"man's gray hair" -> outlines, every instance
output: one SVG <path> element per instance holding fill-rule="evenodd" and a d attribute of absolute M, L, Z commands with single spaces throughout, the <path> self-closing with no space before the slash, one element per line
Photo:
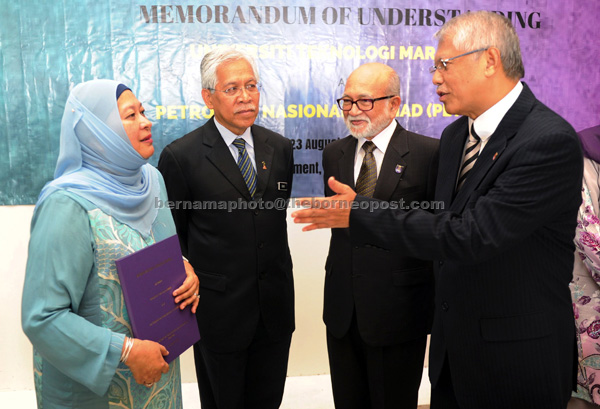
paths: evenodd
<path fill-rule="evenodd" d="M 217 82 L 217 68 L 222 64 L 226 62 L 235 61 L 244 59 L 251 65 L 256 81 L 259 82 L 259 74 L 255 59 L 251 55 L 244 51 L 230 46 L 219 46 L 209 52 L 204 56 L 200 65 L 201 79 L 202 89 L 214 89 Z"/>
<path fill-rule="evenodd" d="M 513 25 L 506 17 L 490 11 L 476 11 L 459 15 L 446 22 L 434 36 L 440 42 L 448 39 L 456 49 L 466 52 L 492 46 L 498 48 L 500 52 L 502 65 L 507 78 L 516 79 L 523 78 L 524 72 L 519 39 Z M 471 58 L 477 58 L 476 54 Z"/>

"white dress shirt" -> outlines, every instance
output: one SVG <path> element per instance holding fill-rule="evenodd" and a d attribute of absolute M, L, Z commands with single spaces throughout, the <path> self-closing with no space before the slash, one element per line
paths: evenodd
<path fill-rule="evenodd" d="M 470 135 L 472 124 L 474 124 L 475 131 L 481 140 L 480 149 L 480 153 L 488 142 L 489 138 L 495 131 L 501 121 L 518 98 L 523 88 L 522 82 L 518 82 L 512 90 L 507 95 L 486 111 L 474 120 L 470 118 L 468 119 L 469 131 Z"/>
<path fill-rule="evenodd" d="M 375 158 L 377 170 L 377 176 L 378 178 L 387 147 L 396 128 L 397 124 L 396 120 L 392 120 L 390 124 L 377 135 L 370 140 L 375 144 L 376 148 L 372 151 Z M 362 148 L 363 144 L 368 140 L 365 138 L 359 138 L 356 149 L 354 167 L 354 180 L 356 184 L 358 178 L 365 154 L 365 152 Z"/>
<path fill-rule="evenodd" d="M 219 123 L 215 117 L 215 124 L 227 146 L 228 146 L 233 157 L 237 164 L 239 153 L 238 148 L 233 144 L 234 140 L 238 138 L 244 138 L 246 145 L 246 150 L 254 168 L 256 171 L 256 166 L 253 137 L 249 126 L 242 135 L 237 135 L 232 132 L 224 126 Z"/>
<path fill-rule="evenodd" d="M 490 137 L 495 131 L 501 121 L 512 106 L 516 101 L 520 94 L 523 88 L 523 84 L 519 81 L 511 91 L 507 95 L 486 111 L 474 120 L 470 118 L 468 120 L 468 128 L 469 136 L 471 136 L 471 129 L 474 128 L 481 141 L 479 151 L 481 153 L 488 141 Z M 469 140 L 467 137 L 463 151 L 461 163 L 463 162 Z M 460 176 L 460 171 L 456 178 L 457 183 Z"/>

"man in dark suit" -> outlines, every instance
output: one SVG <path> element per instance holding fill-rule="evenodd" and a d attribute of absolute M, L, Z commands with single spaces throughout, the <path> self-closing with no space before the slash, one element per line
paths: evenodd
<path fill-rule="evenodd" d="M 326 268 L 324 307 L 324 320 L 327 327 L 327 341 L 334 401 L 337 409 L 354 409 L 416 408 L 423 367 L 427 336 L 433 314 L 433 274 L 431 262 L 373 249 L 353 250 L 348 229 L 333 229 Z M 437 153 L 439 141 L 407 131 L 394 120 L 401 103 L 399 77 L 393 69 L 381 63 L 370 63 L 358 67 L 347 79 L 344 93 L 338 102 L 351 135 L 328 145 L 323 152 L 324 181 L 332 176 L 352 187 L 357 186 L 361 194 L 394 203 L 424 202 L 433 199 L 437 169 Z M 373 179 L 369 184 L 369 166 L 374 166 Z M 326 186 L 326 196 L 335 194 Z"/>
<path fill-rule="evenodd" d="M 448 113 L 465 115 L 446 128 L 441 137 L 436 199 L 442 201 L 446 208 L 433 214 L 417 210 L 406 211 L 368 210 L 375 200 L 355 195 L 350 187 L 331 180 L 330 185 L 339 201 L 335 209 L 307 209 L 294 214 L 296 221 L 312 223 L 306 230 L 321 227 L 350 227 L 351 244 L 360 249 L 372 248 L 424 259 L 433 259 L 436 283 L 435 312 L 430 351 L 431 408 L 492 409 L 565 409 L 574 381 L 575 332 L 568 284 L 572 276 L 576 212 L 581 201 L 582 153 L 575 132 L 567 122 L 536 99 L 527 85 L 519 81 L 524 75 L 518 38 L 510 22 L 500 15 L 483 11 L 460 15 L 446 23 L 437 34 L 439 42 L 432 71 L 437 92 Z M 353 202 L 353 210 L 343 208 L 343 201 Z"/>
<path fill-rule="evenodd" d="M 293 167 L 293 153 L 290 141 L 275 133 L 254 124 L 258 112 L 259 96 L 258 73 L 253 59 L 240 51 L 220 47 L 207 54 L 201 63 L 202 95 L 207 107 L 214 109 L 214 116 L 204 125 L 167 146 L 161 154 L 158 166 L 164 177 L 183 253 L 194 267 L 200 281 L 200 300 L 196 314 L 202 339 L 193 347 L 202 409 L 219 409 L 278 408 L 281 402 L 286 375 L 291 335 L 294 329 L 294 296 L 291 258 L 288 246 L 286 219 L 286 209 L 292 185 Z"/>

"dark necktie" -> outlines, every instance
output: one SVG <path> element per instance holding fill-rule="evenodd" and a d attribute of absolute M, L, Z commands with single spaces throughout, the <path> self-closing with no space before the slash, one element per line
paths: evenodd
<path fill-rule="evenodd" d="M 357 194 L 367 197 L 373 197 L 374 192 L 377 180 L 377 170 L 375 158 L 373 154 L 373 151 L 376 147 L 374 143 L 370 141 L 366 141 L 362 146 L 365 152 L 356 185 L 356 190 Z"/>
<path fill-rule="evenodd" d="M 250 194 L 253 198 L 256 190 L 256 173 L 248 154 L 245 144 L 245 140 L 242 138 L 236 138 L 233 143 L 238 149 L 238 158 L 237 163 L 239 168 L 248 188 Z"/>
<path fill-rule="evenodd" d="M 463 185 L 468 175 L 474 166 L 479 154 L 481 141 L 479 136 L 476 133 L 473 124 L 471 128 L 471 133 L 468 140 L 462 166 L 459 175 L 456 191 L 459 191 Z"/>

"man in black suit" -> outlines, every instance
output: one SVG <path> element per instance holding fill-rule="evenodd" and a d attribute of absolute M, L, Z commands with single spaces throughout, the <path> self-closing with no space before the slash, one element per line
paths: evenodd
<path fill-rule="evenodd" d="M 357 196 L 349 187 L 331 179 L 330 185 L 339 201 L 335 209 L 306 209 L 295 214 L 296 221 L 312 223 L 306 230 L 321 227 L 350 227 L 351 244 L 359 248 L 372 248 L 424 259 L 433 259 L 436 283 L 435 312 L 430 351 L 431 408 L 492 409 L 565 409 L 573 386 L 575 343 L 573 316 L 568 285 L 572 276 L 576 213 L 581 201 L 582 153 L 575 132 L 567 122 L 536 99 L 527 85 L 519 81 L 524 75 L 518 37 L 508 19 L 494 13 L 482 11 L 460 15 L 447 22 L 436 35 L 439 41 L 432 73 L 437 92 L 448 113 L 465 115 L 447 127 L 441 136 L 439 169 L 435 197 L 444 203 L 445 209 L 432 214 L 417 210 L 405 211 L 369 210 L 368 206 L 378 204 L 372 199 Z M 346 201 L 353 202 L 353 210 L 341 205 Z"/>
<path fill-rule="evenodd" d="M 374 249 L 353 249 L 348 229 L 333 229 L 326 268 L 324 307 L 324 320 L 327 327 L 327 341 L 334 401 L 337 409 L 353 409 L 416 408 L 423 367 L 427 336 L 433 314 L 433 274 L 431 261 L 420 260 Z M 344 93 L 338 102 L 351 135 L 328 145 L 323 152 L 324 181 L 331 177 L 352 187 L 357 186 L 361 194 L 393 203 L 425 202 L 433 199 L 437 169 L 437 153 L 439 141 L 407 131 L 394 120 L 401 103 L 399 77 L 393 69 L 381 63 L 369 63 L 358 67 L 347 79 Z M 369 166 L 374 166 L 373 179 L 369 184 Z M 326 196 L 336 194 L 326 185 Z"/>
<path fill-rule="evenodd" d="M 202 95 L 207 107 L 214 109 L 214 116 L 204 125 L 167 146 L 161 154 L 158 166 L 164 177 L 183 253 L 194 267 L 200 281 L 200 298 L 197 315 L 201 339 L 194 347 L 197 377 L 203 409 L 219 409 L 278 408 L 281 402 L 286 375 L 291 335 L 294 329 L 294 296 L 291 258 L 288 246 L 286 219 L 286 209 L 292 186 L 293 166 L 293 153 L 290 141 L 275 133 L 254 124 L 258 111 L 260 91 L 258 73 L 253 58 L 239 51 L 220 47 L 205 55 L 201 63 Z"/>

